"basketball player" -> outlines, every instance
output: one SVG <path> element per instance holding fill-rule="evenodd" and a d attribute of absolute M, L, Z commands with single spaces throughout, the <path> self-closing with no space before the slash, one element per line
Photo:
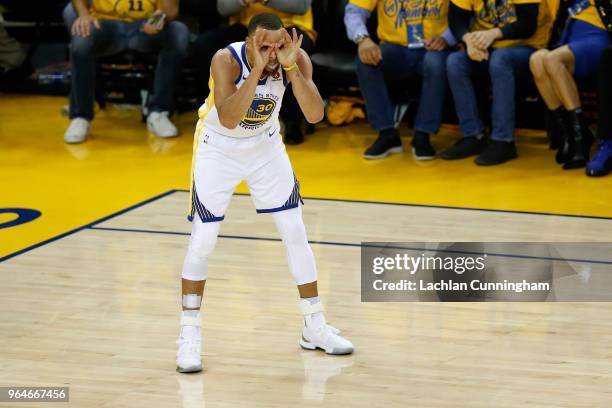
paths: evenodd
<path fill-rule="evenodd" d="M 207 260 L 216 243 L 220 223 L 236 186 L 243 180 L 247 182 L 257 213 L 271 213 L 286 249 L 289 267 L 298 288 L 303 319 L 302 337 L 299 343 L 305 349 L 321 349 L 330 354 L 348 354 L 353 352 L 353 344 L 339 335 L 339 331 L 326 323 L 317 290 L 317 275 L 313 253 L 308 243 L 302 217 L 300 188 L 279 134 L 280 128 L 278 115 L 286 85 L 291 82 L 293 92 L 307 120 L 313 124 L 323 119 L 323 102 L 312 79 L 312 67 L 309 57 L 300 47 L 302 36 L 298 38 L 294 29 L 292 38 L 283 27 L 281 20 L 273 14 L 263 13 L 253 17 L 248 26 L 248 36 L 245 42 L 233 43 L 216 53 L 211 62 L 210 94 L 199 111 L 199 119 L 195 134 L 189 219 L 193 222 L 190 241 L 182 272 L 182 306 L 181 329 L 178 341 L 177 368 L 178 372 L 196 372 L 202 369 L 201 358 L 200 309 L 204 286 L 207 278 Z"/>

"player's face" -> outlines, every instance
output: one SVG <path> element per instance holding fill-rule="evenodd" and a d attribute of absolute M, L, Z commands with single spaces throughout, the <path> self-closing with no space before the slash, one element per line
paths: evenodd
<path fill-rule="evenodd" d="M 281 45 L 283 39 L 282 30 L 276 30 L 272 31 L 268 30 L 265 30 L 265 34 L 262 43 L 261 51 L 263 52 L 267 51 L 270 47 L 274 47 L 274 45 Z M 275 71 L 278 67 L 279 63 L 275 51 L 271 51 L 266 69 L 266 70 L 271 71 Z"/>

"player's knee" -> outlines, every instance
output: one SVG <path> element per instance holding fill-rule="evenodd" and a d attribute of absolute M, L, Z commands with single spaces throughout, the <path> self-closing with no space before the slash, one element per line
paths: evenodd
<path fill-rule="evenodd" d="M 284 216 L 277 219 L 277 225 L 284 243 L 287 245 L 304 245 L 308 243 L 304 224 L 300 216 L 288 217 Z"/>

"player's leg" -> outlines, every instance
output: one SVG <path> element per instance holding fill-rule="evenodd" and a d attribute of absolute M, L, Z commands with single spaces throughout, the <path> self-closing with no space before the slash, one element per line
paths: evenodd
<path fill-rule="evenodd" d="M 189 244 L 182 271 L 182 301 L 181 330 L 178 341 L 177 368 L 178 372 L 193 372 L 202 370 L 201 357 L 200 310 L 206 281 L 208 274 L 208 258 L 212 253 L 216 243 L 220 224 L 235 188 L 241 179 L 241 167 L 216 147 L 207 142 L 213 143 L 218 136 L 207 135 L 205 131 L 203 137 L 196 141 L 196 146 L 191 197 L 191 206 L 189 216 L 193 223 Z"/>
<path fill-rule="evenodd" d="M 297 207 L 272 213 L 276 226 L 285 246 L 290 271 L 297 285 L 300 297 L 299 305 L 303 318 L 303 327 L 300 345 L 306 349 L 322 349 L 329 354 L 351 354 L 354 349 L 352 343 L 339 335 L 339 330 L 327 324 L 325 318 L 317 287 L 317 273 L 314 256 L 308 242 L 305 228 L 302 217 L 302 207 Z"/>
<path fill-rule="evenodd" d="M 285 246 L 289 269 L 298 288 L 300 296 L 300 307 L 304 321 L 302 337 L 300 343 L 304 348 L 313 349 L 319 348 L 324 350 L 329 354 L 347 354 L 353 352 L 353 345 L 347 340 L 338 335 L 338 330 L 326 324 L 322 306 L 317 289 L 317 272 L 314 256 L 307 239 L 305 227 L 302 218 L 301 199 L 299 189 L 299 183 L 295 177 L 288 157 L 284 149 L 273 145 L 267 150 L 274 154 L 273 158 L 263 165 L 253 166 L 256 170 L 248 176 L 246 180 L 258 213 L 271 213 L 280 236 Z M 281 142 L 270 140 L 270 144 Z"/>

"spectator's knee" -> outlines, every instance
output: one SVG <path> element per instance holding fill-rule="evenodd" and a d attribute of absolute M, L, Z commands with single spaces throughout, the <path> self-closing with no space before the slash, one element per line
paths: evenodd
<path fill-rule="evenodd" d="M 68 2 L 68 3 L 64 9 L 63 8 L 62 17 L 66 28 L 67 28 L 68 32 L 70 32 L 72 28 L 72 26 L 77 17 L 77 15 L 71 2 Z"/>
<path fill-rule="evenodd" d="M 540 79 L 546 77 L 546 72 L 544 66 L 544 60 L 548 54 L 548 50 L 540 50 L 531 55 L 529 62 L 530 69 L 535 79 Z"/>
<path fill-rule="evenodd" d="M 91 55 L 93 53 L 94 43 L 94 31 L 95 29 L 92 24 L 92 32 L 88 37 L 83 37 L 76 35 L 72 35 L 71 46 L 71 56 L 77 58 Z"/>
<path fill-rule="evenodd" d="M 450 54 L 447 59 L 446 64 L 446 72 L 449 79 L 458 78 L 465 76 L 465 53 L 461 51 L 457 51 Z"/>
<path fill-rule="evenodd" d="M 563 66 L 562 58 L 560 56 L 558 52 L 553 51 L 548 53 L 543 60 L 543 65 L 546 71 L 549 75 L 553 75 L 557 74 L 559 69 Z"/>
<path fill-rule="evenodd" d="M 502 49 L 494 51 L 490 56 L 489 67 L 489 73 L 492 78 L 507 74 L 513 72 L 513 65 L 511 59 L 512 57 Z"/>
<path fill-rule="evenodd" d="M 429 77 L 438 78 L 443 80 L 446 75 L 446 59 L 444 53 L 436 52 L 426 52 L 423 62 L 423 74 Z"/>
<path fill-rule="evenodd" d="M 190 34 L 189 30 L 185 24 L 179 21 L 171 21 L 166 28 L 168 32 L 171 47 L 184 58 L 186 56 L 189 43 Z"/>

